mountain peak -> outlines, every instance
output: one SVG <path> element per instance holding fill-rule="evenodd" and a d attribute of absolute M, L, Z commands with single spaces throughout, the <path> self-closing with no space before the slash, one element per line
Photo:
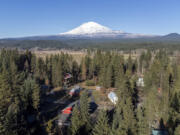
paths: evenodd
<path fill-rule="evenodd" d="M 91 22 L 87 22 L 80 25 L 80 26 L 73 29 L 69 31 L 64 33 L 60 33 L 59 37 L 60 36 L 71 37 L 76 38 L 83 37 L 88 38 L 86 37 L 95 38 L 103 38 L 101 37 L 106 38 L 104 37 L 109 38 L 135 38 L 144 37 L 148 37 L 151 35 L 138 34 L 134 34 L 121 31 L 118 30 L 114 31 L 107 27 L 99 24 L 95 22 L 89 21 Z"/>
<path fill-rule="evenodd" d="M 105 33 L 109 33 L 113 31 L 109 28 L 101 25 L 95 22 L 88 22 L 84 23 L 78 27 L 75 28 L 67 32 L 63 33 L 60 34 L 69 35 L 79 35 L 90 34 Z"/>
<path fill-rule="evenodd" d="M 167 35 L 164 36 L 171 36 L 175 37 L 178 36 L 179 38 L 180 34 L 176 33 L 171 33 Z"/>
<path fill-rule="evenodd" d="M 91 21 L 84 23 L 81 25 L 90 26 L 101 26 L 101 25 L 95 22 Z"/>

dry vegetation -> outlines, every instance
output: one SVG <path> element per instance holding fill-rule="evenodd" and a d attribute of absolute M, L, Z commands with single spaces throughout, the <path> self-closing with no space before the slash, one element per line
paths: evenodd
<path fill-rule="evenodd" d="M 66 50 L 63 49 L 59 50 L 37 50 L 31 51 L 38 57 L 46 58 L 44 57 L 57 54 L 65 53 L 63 54 L 68 54 L 72 56 L 74 60 L 76 60 L 79 64 L 81 60 L 81 59 L 87 55 L 87 51 L 83 50 L 76 51 L 72 50 Z M 130 54 L 132 59 L 136 59 L 140 55 L 142 51 L 145 51 L 143 50 L 138 50 L 134 51 L 130 52 L 132 53 L 120 51 L 119 54 L 124 55 L 122 56 L 126 59 L 128 59 L 129 55 L 130 57 Z"/>
<path fill-rule="evenodd" d="M 61 49 L 63 50 L 36 50 L 32 52 L 38 57 L 46 58 L 44 57 L 52 55 L 58 54 L 57 55 L 62 53 L 72 55 L 73 59 L 77 61 L 79 64 L 81 60 L 87 53 L 84 51 L 77 51 L 69 50 L 65 50 Z"/>

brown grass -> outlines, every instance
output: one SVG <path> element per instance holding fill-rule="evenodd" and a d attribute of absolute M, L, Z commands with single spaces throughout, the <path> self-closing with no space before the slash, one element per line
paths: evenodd
<path fill-rule="evenodd" d="M 82 58 L 86 56 L 87 54 L 88 53 L 82 50 L 83 51 L 79 50 L 81 51 L 66 50 L 61 49 L 63 50 L 39 50 L 31 51 L 38 57 L 44 58 L 43 59 L 47 56 L 58 54 L 65 53 L 63 54 L 68 54 L 72 56 L 74 60 L 75 60 L 79 63 L 81 62 Z M 120 55 L 121 53 L 125 60 L 127 60 L 129 58 L 130 54 L 121 52 Z M 133 59 L 137 59 L 135 58 L 139 57 L 139 53 L 131 53 L 131 58 Z"/>
<path fill-rule="evenodd" d="M 76 60 L 79 64 L 81 60 L 81 59 L 86 56 L 87 53 L 84 51 L 79 51 L 65 50 L 39 50 L 41 51 L 37 50 L 32 52 L 38 57 L 40 57 L 44 59 L 46 58 L 46 56 L 54 55 L 61 54 L 62 53 L 71 55 L 75 61 Z"/>

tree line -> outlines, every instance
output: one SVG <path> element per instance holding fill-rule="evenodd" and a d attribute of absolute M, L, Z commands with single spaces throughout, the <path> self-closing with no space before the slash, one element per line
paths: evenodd
<path fill-rule="evenodd" d="M 154 40 L 148 39 L 150 40 L 144 39 L 44 39 L 31 39 L 33 40 L 23 39 L 16 40 L 10 39 L 11 40 L 6 39 L 2 39 L 1 41 L 0 39 L 0 48 L 17 48 L 25 50 L 28 49 L 50 49 L 48 50 L 55 49 L 53 50 L 60 49 L 71 49 L 76 50 L 89 49 L 93 50 L 100 49 L 105 51 L 112 50 L 120 50 L 129 51 L 139 49 L 150 49 L 154 50 L 158 49 L 165 48 L 172 51 L 179 50 L 180 48 L 180 42 L 179 40 L 175 41 L 167 40 Z"/>

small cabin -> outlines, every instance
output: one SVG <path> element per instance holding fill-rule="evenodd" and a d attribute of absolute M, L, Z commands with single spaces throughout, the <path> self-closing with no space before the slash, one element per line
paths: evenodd
<path fill-rule="evenodd" d="M 136 81 L 137 86 L 142 87 L 144 87 L 144 80 L 141 76 L 137 81 L 137 83 Z"/>
<path fill-rule="evenodd" d="M 108 97 L 113 104 L 116 104 L 118 100 L 118 99 L 117 95 L 113 92 L 110 92 L 108 95 Z"/>

